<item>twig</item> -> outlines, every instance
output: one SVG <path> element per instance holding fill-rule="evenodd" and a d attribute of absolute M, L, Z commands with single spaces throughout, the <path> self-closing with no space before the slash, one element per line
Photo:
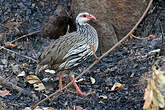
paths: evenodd
<path fill-rule="evenodd" d="M 162 35 L 161 45 L 159 54 L 160 56 L 164 54 L 163 50 L 164 52 L 164 34 L 163 29 L 161 24 L 159 24 L 161 33 Z"/>
<path fill-rule="evenodd" d="M 6 48 L 2 46 L 0 46 L 0 50 L 3 49 L 16 54 L 27 59 L 29 59 L 35 62 L 36 62 L 38 61 L 30 57 L 24 55 L 20 55 L 20 54 L 16 52 Z M 21 39 L 32 35 L 35 34 L 39 33 L 41 31 L 35 31 L 30 33 L 29 33 L 18 38 L 10 42 L 11 43 L 17 42 L 16 41 Z"/>
<path fill-rule="evenodd" d="M 16 52 L 6 48 L 2 46 L 0 46 L 0 50 L 3 49 L 12 53 L 14 53 L 20 56 L 33 61 L 36 62 L 38 61 L 30 57 L 24 55 L 20 55 L 20 54 Z"/>
<path fill-rule="evenodd" d="M 124 37 L 116 44 L 101 56 L 99 60 L 95 60 L 91 65 L 78 76 L 74 79 L 76 80 L 86 73 L 87 72 L 92 68 L 93 68 L 93 66 L 97 63 L 103 58 L 105 57 L 117 47 L 124 41 L 128 38 L 130 34 L 132 34 L 137 27 L 140 23 L 148 11 L 151 5 L 153 0 L 150 0 L 150 1 L 146 9 L 143 14 L 139 20 L 129 33 Z M 66 89 L 71 86 L 71 84 L 74 82 L 72 81 L 69 83 L 64 87 L 60 90 L 58 90 L 47 97 L 43 99 L 32 107 L 33 110 L 35 109 L 33 108 L 35 108 L 42 103 L 52 97 L 56 95 L 60 92 L 64 90 L 65 89 Z"/>
<path fill-rule="evenodd" d="M 132 37 L 139 40 L 147 40 L 157 38 L 152 36 L 154 35 L 151 35 L 147 37 L 144 38 L 138 37 L 132 34 L 130 34 L 130 37 Z"/>
<path fill-rule="evenodd" d="M 25 91 L 25 90 L 18 86 L 13 84 L 14 83 L 9 82 L 5 79 L 0 76 L 0 85 L 1 85 L 6 88 L 10 90 L 14 90 L 25 95 L 30 96 L 31 95 L 30 92 Z"/>
<path fill-rule="evenodd" d="M 41 31 L 36 31 L 29 33 L 18 38 L 10 42 L 12 43 L 16 42 L 16 41 L 21 39 L 32 35 L 35 34 L 39 33 Z"/>

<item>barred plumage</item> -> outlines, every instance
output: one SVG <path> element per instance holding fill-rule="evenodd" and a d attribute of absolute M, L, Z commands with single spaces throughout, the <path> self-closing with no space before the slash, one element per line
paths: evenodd
<path fill-rule="evenodd" d="M 96 31 L 92 26 L 85 22 L 89 21 L 87 20 L 95 19 L 95 17 L 85 12 L 86 13 L 81 13 L 77 16 L 76 20 L 77 26 L 77 31 L 75 32 L 69 33 L 63 36 L 62 36 L 49 46 L 47 47 L 43 53 L 39 56 L 38 61 L 38 66 L 36 70 L 36 73 L 38 73 L 38 71 L 42 65 L 48 65 L 48 67 L 57 71 L 67 70 L 71 70 L 76 67 L 80 64 L 90 56 L 94 54 L 89 44 L 91 44 L 94 46 L 95 50 L 96 51 L 98 47 L 98 36 Z"/>

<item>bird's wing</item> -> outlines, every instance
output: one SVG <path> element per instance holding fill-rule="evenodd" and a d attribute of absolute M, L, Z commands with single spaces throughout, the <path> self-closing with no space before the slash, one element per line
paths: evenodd
<path fill-rule="evenodd" d="M 48 46 L 43 53 L 39 56 L 38 61 L 39 59 L 39 64 L 42 65 L 46 65 L 46 64 L 50 65 L 55 64 L 60 64 L 62 63 L 68 58 L 74 54 L 76 54 L 79 52 L 75 49 L 80 46 L 78 45 L 83 45 L 84 43 L 84 37 L 80 36 L 80 34 L 76 32 L 72 32 L 74 33 L 65 34 L 67 35 L 62 36 L 53 43 Z M 71 52 L 72 51 L 74 52 Z"/>

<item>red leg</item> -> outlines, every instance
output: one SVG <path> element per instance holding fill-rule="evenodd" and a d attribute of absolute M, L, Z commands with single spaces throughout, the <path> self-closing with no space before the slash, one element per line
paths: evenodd
<path fill-rule="evenodd" d="M 74 78 L 73 79 L 70 75 L 70 80 L 73 81 L 73 85 L 75 86 L 77 94 L 80 95 L 87 95 L 87 94 L 82 92 L 75 81 Z"/>
<path fill-rule="evenodd" d="M 62 87 L 62 79 L 61 72 L 59 72 L 59 88 L 61 91 Z"/>

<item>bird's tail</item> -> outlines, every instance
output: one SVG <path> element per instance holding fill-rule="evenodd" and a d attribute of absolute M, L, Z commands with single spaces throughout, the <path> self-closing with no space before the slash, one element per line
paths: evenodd
<path fill-rule="evenodd" d="M 38 64 L 36 68 L 35 73 L 36 75 L 40 73 L 40 72 L 49 68 L 49 66 L 47 65 L 42 66 L 44 65 L 40 65 Z"/>

